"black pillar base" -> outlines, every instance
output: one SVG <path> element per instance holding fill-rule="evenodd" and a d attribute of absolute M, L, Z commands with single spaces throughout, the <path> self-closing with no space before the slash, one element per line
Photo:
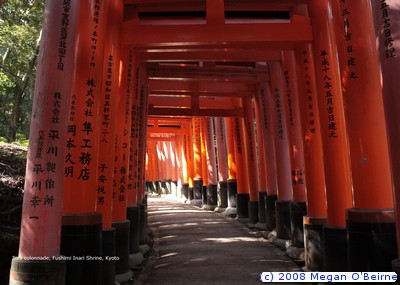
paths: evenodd
<path fill-rule="evenodd" d="M 275 229 L 276 227 L 276 216 L 275 203 L 277 200 L 277 195 L 266 195 L 265 200 L 266 220 L 266 230 L 271 231 Z"/>
<path fill-rule="evenodd" d="M 290 201 L 282 200 L 278 200 L 275 202 L 276 218 L 276 226 L 277 238 L 284 239 L 290 239 L 291 230 L 290 211 Z"/>
<path fill-rule="evenodd" d="M 66 262 L 63 260 L 51 260 L 47 261 L 35 260 L 26 260 L 23 259 L 13 258 L 11 265 L 9 285 L 34 284 L 58 285 L 71 284 L 69 283 L 65 283 L 66 271 Z"/>
<path fill-rule="evenodd" d="M 227 182 L 225 181 L 220 181 L 218 182 L 219 186 L 217 191 L 218 201 L 218 207 L 223 208 L 227 208 L 228 206 L 227 189 Z"/>
<path fill-rule="evenodd" d="M 228 179 L 227 184 L 228 207 L 231 208 L 235 208 L 237 205 L 237 180 L 235 179 Z"/>
<path fill-rule="evenodd" d="M 68 257 L 79 257 L 72 260 L 67 260 L 66 269 L 66 273 L 65 284 L 101 284 L 102 280 L 102 262 L 100 259 L 102 256 L 102 218 L 100 213 L 83 213 L 81 214 L 65 214 L 62 216 L 61 243 L 60 251 L 61 255 Z M 93 260 L 87 260 L 88 255 Z"/>
<path fill-rule="evenodd" d="M 248 223 L 255 226 L 256 225 L 258 221 L 258 217 L 259 209 L 258 210 L 259 202 L 257 201 L 249 201 L 248 204 L 248 215 L 249 219 Z"/>
<path fill-rule="evenodd" d="M 307 209 L 306 202 L 299 202 L 291 201 L 290 204 L 290 210 L 291 232 L 291 238 L 292 246 L 301 248 L 304 247 L 304 239 L 303 222 L 303 218 L 307 213 Z"/>
<path fill-rule="evenodd" d="M 146 181 L 146 188 L 147 192 L 152 193 L 157 193 L 156 187 L 156 183 L 158 182 L 155 181 Z"/>
<path fill-rule="evenodd" d="M 139 243 L 140 245 L 145 244 L 146 230 L 146 206 L 143 204 L 138 204 L 140 211 L 139 218 L 140 216 L 139 231 Z"/>
<path fill-rule="evenodd" d="M 239 193 L 236 195 L 236 199 L 237 205 L 236 204 L 237 212 L 237 217 L 240 219 L 245 219 L 249 218 L 249 210 L 248 205 L 250 197 L 248 193 Z"/>
<path fill-rule="evenodd" d="M 205 205 L 203 206 L 207 205 L 207 187 L 208 187 L 207 185 L 203 185 L 202 190 L 202 205 Z"/>
<path fill-rule="evenodd" d="M 139 247 L 140 231 L 139 226 L 140 228 L 140 207 L 138 206 L 128 206 L 127 209 L 127 218 L 130 222 L 130 230 L 129 237 L 130 235 L 129 249 L 129 253 L 135 253 L 139 251 Z"/>
<path fill-rule="evenodd" d="M 161 194 L 168 194 L 168 190 L 169 192 L 167 184 L 167 180 L 161 180 Z"/>
<path fill-rule="evenodd" d="M 107 259 L 107 257 L 112 257 L 116 256 L 116 228 L 110 228 L 108 229 L 104 229 L 102 233 L 102 255 L 103 259 L 102 266 L 102 285 L 115 285 L 116 265 L 116 261 L 113 259 L 115 258 Z"/>
<path fill-rule="evenodd" d="M 193 199 L 197 200 L 201 200 L 202 199 L 203 187 L 203 180 L 201 179 L 196 179 L 194 180 L 193 195 Z"/>
<path fill-rule="evenodd" d="M 207 200 L 206 202 L 207 206 L 214 207 L 214 209 L 217 205 L 218 201 L 217 189 L 218 187 L 217 185 L 209 184 L 206 188 L 206 196 Z"/>
<path fill-rule="evenodd" d="M 162 192 L 162 182 L 160 181 L 155 181 L 156 188 L 156 192 L 157 194 L 161 194 Z"/>
<path fill-rule="evenodd" d="M 186 201 L 189 197 L 188 194 L 189 188 L 189 184 L 185 183 L 183 184 L 182 184 L 181 188 L 181 192 L 182 198 L 186 199 Z"/>
<path fill-rule="evenodd" d="M 188 199 L 189 201 L 194 199 L 194 187 L 188 187 Z"/>
<path fill-rule="evenodd" d="M 323 228 L 326 222 L 326 217 L 311 217 L 305 216 L 303 220 L 304 228 L 304 238 L 305 260 L 305 265 L 306 269 L 313 271 L 324 271 L 324 259 L 323 236 Z"/>
<path fill-rule="evenodd" d="M 335 271 L 340 272 L 344 272 L 348 271 L 347 246 L 347 232 L 346 228 L 329 226 L 324 226 L 323 231 L 323 245 L 325 254 L 324 255 L 324 271 L 333 272 Z"/>
<path fill-rule="evenodd" d="M 129 269 L 129 245 L 130 239 L 129 241 L 130 221 L 128 220 L 118 222 L 113 222 L 112 225 L 116 230 L 116 256 L 119 258 L 116 262 L 116 275 L 125 274 Z"/>
<path fill-rule="evenodd" d="M 259 192 L 258 210 L 258 222 L 264 224 L 266 223 L 266 211 L 265 204 L 266 192 Z"/>
<path fill-rule="evenodd" d="M 397 256 L 396 228 L 394 210 L 390 209 L 381 210 L 379 209 L 374 210 L 364 209 L 347 209 L 347 216 L 348 255 L 349 271 L 360 271 L 387 272 L 392 270 L 392 262 Z"/>

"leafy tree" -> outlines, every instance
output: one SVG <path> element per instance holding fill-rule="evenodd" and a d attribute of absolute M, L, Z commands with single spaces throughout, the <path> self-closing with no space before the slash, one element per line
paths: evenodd
<path fill-rule="evenodd" d="M 10 141 L 15 141 L 18 133 L 26 137 L 28 136 L 32 96 L 33 98 L 34 81 L 36 74 L 36 63 L 38 52 L 39 41 L 43 18 L 44 8 L 44 0 L 3 0 L 0 17 L 0 136 L 5 137 Z"/>

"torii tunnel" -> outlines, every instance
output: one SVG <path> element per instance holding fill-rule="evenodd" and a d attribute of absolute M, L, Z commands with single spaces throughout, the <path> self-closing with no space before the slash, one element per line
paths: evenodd
<path fill-rule="evenodd" d="M 246 219 L 261 229 L 276 230 L 278 238 L 289 239 L 295 247 L 304 247 L 306 269 L 318 271 L 399 271 L 400 213 L 400 50 L 400 1 L 395 0 L 124 0 L 46 1 L 33 106 L 21 228 L 19 254 L 12 261 L 9 284 L 41 284 L 40 280 L 61 284 L 114 284 L 115 277 L 128 272 L 130 259 L 144 241 L 146 221 L 146 192 L 170 194 L 204 207 Z M 114 262 L 69 260 L 70 256 L 117 256 Z"/>

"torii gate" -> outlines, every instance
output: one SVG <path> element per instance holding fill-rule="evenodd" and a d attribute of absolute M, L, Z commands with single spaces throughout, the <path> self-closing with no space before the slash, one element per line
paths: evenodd
<path fill-rule="evenodd" d="M 399 224 L 398 212 L 394 213 L 393 196 L 399 200 L 397 165 L 398 110 L 392 71 L 397 69 L 398 21 L 393 15 L 394 0 L 383 0 L 378 4 L 365 0 L 357 2 L 333 0 L 235 1 L 211 0 L 95 0 L 85 1 L 70 0 L 66 1 L 47 1 L 34 99 L 24 197 L 19 255 L 12 262 L 10 285 L 22 280 L 53 279 L 55 284 L 73 283 L 110 284 L 129 275 L 129 253 L 133 244 L 128 233 L 134 229 L 139 244 L 144 240 L 145 215 L 144 176 L 147 120 L 153 116 L 189 118 L 227 117 L 228 154 L 234 154 L 237 185 L 237 215 L 257 224 L 261 202 L 265 206 L 266 226 L 274 219 L 279 237 L 291 239 L 294 244 L 301 246 L 304 214 L 306 260 L 308 269 L 335 271 L 358 270 L 390 271 L 392 260 L 396 258 L 395 223 Z M 262 149 L 264 165 L 258 164 L 254 133 L 253 98 L 258 114 L 254 122 L 263 125 L 257 147 Z M 100 260 L 106 248 L 120 259 L 106 264 Z M 140 219 L 125 216 L 130 207 L 138 207 Z M 92 260 L 67 260 L 72 255 L 100 257 Z M 379 56 L 375 47 L 375 28 L 380 39 Z M 115 180 L 113 187 L 106 189 L 105 179 Z M 267 185 L 266 196 L 260 195 L 260 185 Z M 377 229 L 382 238 L 378 241 L 371 238 Z M 379 245 L 387 245 L 384 249 L 371 252 L 365 248 L 377 249 Z M 266 170 L 265 176 L 257 176 L 258 168 Z M 383 75 L 383 97 L 378 69 Z M 201 155 L 201 146 L 198 153 L 187 154 L 195 162 L 194 155 Z M 68 233 L 79 231 L 79 240 Z M 186 136 L 186 143 L 191 145 L 191 134 Z M 107 151 L 112 155 L 102 162 Z M 196 126 L 192 131 L 201 133 Z M 98 272 L 103 272 L 102 282 Z"/>

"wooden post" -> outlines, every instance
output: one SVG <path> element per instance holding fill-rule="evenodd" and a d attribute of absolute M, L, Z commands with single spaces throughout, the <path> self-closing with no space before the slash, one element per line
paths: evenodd
<path fill-rule="evenodd" d="M 228 174 L 227 189 L 228 207 L 224 213 L 234 215 L 238 214 L 236 209 L 237 203 L 237 178 L 236 180 L 238 168 L 237 167 L 235 155 L 235 118 L 226 118 L 227 138 L 228 165 Z"/>
<path fill-rule="evenodd" d="M 311 44 L 298 45 L 296 51 L 297 67 L 298 65 L 299 98 L 300 110 L 308 110 L 300 112 L 303 130 L 305 167 L 307 175 L 306 185 L 307 187 L 307 215 L 304 219 L 304 230 L 305 264 L 310 270 L 323 271 L 324 267 L 323 258 L 324 260 L 323 243 L 323 226 L 325 225 L 327 212 L 325 186 L 325 178 L 322 145 L 317 98 L 315 77 L 314 61 Z"/>
<path fill-rule="evenodd" d="M 244 128 L 242 129 L 245 155 L 245 160 L 244 160 L 248 174 L 248 191 L 250 198 L 248 207 L 249 215 L 249 223 L 255 225 L 258 221 L 258 194 L 259 180 L 257 160 L 256 145 L 253 107 L 252 98 L 247 97 L 242 99 L 243 103 L 244 114 L 243 123 Z"/>
<path fill-rule="evenodd" d="M 74 68 L 75 48 L 75 37 L 79 3 L 75 1 L 68 2 L 54 1 L 48 1 L 45 5 L 43 32 L 39 51 L 38 64 L 30 130 L 30 142 L 27 160 L 19 249 L 18 257 L 12 260 L 10 276 L 10 284 L 34 281 L 43 282 L 49 278 L 58 275 L 55 282 L 64 282 L 65 274 L 65 261 L 55 261 L 51 259 L 60 255 L 61 206 L 63 197 L 64 161 L 69 99 Z M 50 260 L 33 262 L 23 259 L 27 257 L 46 257 Z"/>
<path fill-rule="evenodd" d="M 324 229 L 325 271 L 347 271 L 347 239 L 345 214 L 347 209 L 352 207 L 352 198 L 351 175 L 347 132 L 346 128 L 342 92 L 340 82 L 339 66 L 337 60 L 336 40 L 334 32 L 334 26 L 331 15 L 331 6 L 328 0 L 309 0 L 308 5 L 311 18 L 313 22 L 313 33 L 314 37 L 313 48 L 315 61 L 316 79 L 320 120 L 324 155 L 324 160 L 327 200 L 327 225 Z"/>
<path fill-rule="evenodd" d="M 302 129 L 300 117 L 298 86 L 296 71 L 296 63 L 294 53 L 293 51 L 282 51 L 282 64 L 283 68 L 285 107 L 286 119 L 289 141 L 289 151 L 291 163 L 291 171 L 293 195 L 293 200 L 290 204 L 291 236 L 292 245 L 296 247 L 304 247 L 303 218 L 307 213 L 306 206 L 306 179 L 304 159 L 304 151 L 303 146 Z"/>
<path fill-rule="evenodd" d="M 277 170 L 278 192 L 278 199 L 275 203 L 277 237 L 284 239 L 290 239 L 290 213 L 289 206 L 292 199 L 292 188 L 290 168 L 290 162 L 287 130 L 284 103 L 283 91 L 282 72 L 280 63 L 276 62 L 269 63 L 270 73 L 270 86 L 273 105 L 272 110 L 274 126 L 273 125 L 274 133 Z"/>
<path fill-rule="evenodd" d="M 275 117 L 272 111 L 274 107 L 274 103 L 268 82 L 262 82 L 260 85 L 258 100 L 258 109 L 260 113 L 260 125 L 261 129 L 260 133 L 263 141 L 261 145 L 264 147 L 264 158 L 266 166 L 267 182 L 265 202 L 266 218 L 266 230 L 272 231 L 276 226 L 276 216 L 275 203 L 277 200 L 278 185 L 277 178 L 277 168 L 275 148 L 275 134 L 273 126 Z"/>
<path fill-rule="evenodd" d="M 219 179 L 218 186 L 218 209 L 215 211 L 224 212 L 228 206 L 227 179 L 228 181 L 228 160 L 227 145 L 226 140 L 227 142 L 226 122 L 225 118 L 218 117 L 214 119 L 216 135 L 217 152 L 218 170 L 218 181 Z"/>

